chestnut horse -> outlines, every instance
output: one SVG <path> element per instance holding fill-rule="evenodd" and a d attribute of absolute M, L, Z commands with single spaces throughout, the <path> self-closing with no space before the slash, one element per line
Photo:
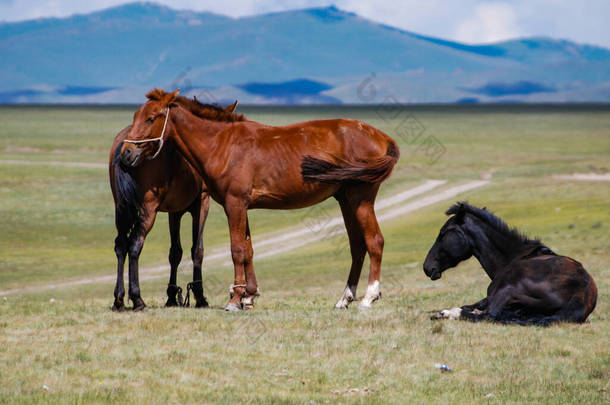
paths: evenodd
<path fill-rule="evenodd" d="M 125 309 L 124 302 L 123 268 L 127 254 L 129 254 L 129 296 L 134 304 L 133 310 L 141 310 L 146 306 L 141 297 L 138 276 L 138 260 L 145 239 L 153 225 L 158 211 L 168 212 L 171 243 L 169 254 L 170 272 L 166 306 L 175 306 L 180 305 L 181 288 L 176 285 L 177 269 L 182 257 L 182 249 L 180 241 L 180 221 L 185 212 L 190 212 L 193 220 L 192 230 L 193 242 L 191 253 L 193 264 L 193 282 L 187 286 L 187 298 L 192 287 L 197 307 L 207 307 L 208 304 L 203 293 L 202 276 L 203 245 L 202 234 L 209 207 L 209 197 L 202 179 L 175 149 L 174 145 L 168 145 L 156 159 L 144 162 L 138 167 L 128 168 L 120 161 L 120 148 L 132 127 L 128 126 L 117 135 L 111 148 L 109 165 L 110 183 L 115 205 L 115 223 L 118 235 L 115 240 L 115 250 L 118 262 L 113 310 L 120 311 Z M 176 101 L 190 109 L 194 114 L 216 120 L 225 120 L 244 119 L 242 115 L 233 114 L 237 101 L 225 109 L 214 105 L 204 104 L 180 96 Z"/>
<path fill-rule="evenodd" d="M 557 255 L 538 240 L 531 240 L 522 235 L 485 209 L 481 209 L 462 202 L 453 206 L 447 211 L 447 215 L 453 215 L 443 226 L 424 263 L 424 272 L 433 280 L 439 279 L 444 271 L 473 256 L 477 258 L 492 281 L 488 288 L 486 298 L 474 304 L 441 311 L 431 318 L 466 319 L 476 321 L 487 319 L 495 322 L 546 326 L 556 322 L 584 322 L 596 306 L 597 288 L 593 280 L 580 263 L 568 257 Z"/>
<path fill-rule="evenodd" d="M 233 294 L 225 310 L 238 310 L 252 307 L 258 290 L 252 259 L 253 253 L 247 214 L 247 210 L 257 208 L 280 209 L 296 209 L 316 204 L 332 196 L 338 200 L 344 219 L 350 243 L 352 263 L 347 285 L 336 307 L 345 309 L 354 298 L 365 254 L 370 254 L 369 282 L 366 294 L 360 305 L 366 309 L 380 297 L 379 286 L 381 260 L 384 241 L 374 211 L 374 202 L 380 185 L 390 174 L 399 157 L 399 150 L 395 141 L 381 131 L 359 121 L 343 119 L 313 121 L 279 127 L 269 126 L 250 121 L 238 122 L 220 122 L 199 118 L 175 101 L 179 90 L 169 93 L 155 89 L 147 94 L 148 101 L 135 113 L 132 127 L 121 148 L 121 159 L 126 164 L 137 166 L 147 157 L 155 157 L 167 141 L 173 141 L 179 151 L 204 180 L 213 199 L 223 206 L 228 220 L 235 275 L 231 290 Z"/>

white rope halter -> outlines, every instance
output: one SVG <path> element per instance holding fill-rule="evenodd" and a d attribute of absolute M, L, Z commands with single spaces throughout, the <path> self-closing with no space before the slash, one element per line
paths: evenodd
<path fill-rule="evenodd" d="M 168 105 L 166 112 L 166 116 L 163 127 L 162 132 L 160 136 L 156 138 L 147 139 L 143 140 L 124 140 L 124 142 L 135 144 L 139 144 L 144 143 L 155 141 L 160 141 L 159 144 L 158 148 L 156 152 L 150 159 L 153 159 L 157 157 L 157 156 L 160 152 L 163 146 L 164 142 L 164 135 L 169 116 L 170 110 L 169 106 Z"/>

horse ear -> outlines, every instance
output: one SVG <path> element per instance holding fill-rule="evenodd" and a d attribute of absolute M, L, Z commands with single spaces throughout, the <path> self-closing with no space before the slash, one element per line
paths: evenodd
<path fill-rule="evenodd" d="M 464 223 L 464 220 L 466 211 L 465 210 L 461 210 L 454 216 L 455 222 L 456 224 L 460 225 Z"/>
<path fill-rule="evenodd" d="M 173 92 L 169 94 L 168 101 L 168 103 L 170 103 L 175 100 L 175 99 L 178 95 L 180 93 L 180 89 L 179 88 Z"/>
<path fill-rule="evenodd" d="M 463 219 L 466 212 L 466 203 L 462 202 L 458 202 L 452 206 L 446 211 L 446 215 L 455 215 L 456 221 L 459 223 L 463 222 Z"/>
<path fill-rule="evenodd" d="M 457 214 L 461 211 L 463 210 L 463 202 L 457 202 L 449 208 L 445 213 L 448 216 Z"/>
<path fill-rule="evenodd" d="M 171 108 L 176 107 L 177 104 L 173 102 L 176 100 L 176 99 L 181 89 L 177 89 L 177 90 L 171 93 L 166 93 L 164 96 L 162 101 L 169 107 Z"/>
<path fill-rule="evenodd" d="M 236 101 L 232 104 L 226 107 L 225 108 L 225 112 L 229 113 L 233 113 L 236 108 L 238 104 L 238 100 L 234 100 Z"/>

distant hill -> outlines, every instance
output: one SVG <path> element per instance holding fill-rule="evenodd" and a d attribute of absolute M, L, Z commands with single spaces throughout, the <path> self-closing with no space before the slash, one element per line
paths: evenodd
<path fill-rule="evenodd" d="M 0 24 L 0 102 L 54 102 L 141 103 L 146 91 L 153 87 L 171 88 L 178 87 L 202 98 L 219 101 L 238 99 L 243 103 L 274 104 L 333 103 L 376 103 L 388 97 L 399 102 L 421 102 L 610 101 L 610 49 L 547 38 L 527 38 L 487 45 L 474 46 L 420 35 L 374 22 L 334 7 L 299 10 L 234 19 L 216 14 L 177 10 L 151 3 L 132 3 L 85 15 Z"/>

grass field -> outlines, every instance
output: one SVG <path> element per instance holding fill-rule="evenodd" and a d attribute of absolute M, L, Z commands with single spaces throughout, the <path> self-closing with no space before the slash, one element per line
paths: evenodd
<path fill-rule="evenodd" d="M 346 281 L 350 262 L 346 236 L 321 237 L 319 241 L 276 255 L 254 259 L 262 295 L 254 311 L 235 314 L 223 312 L 233 271 L 224 261 L 204 262 L 204 287 L 212 309 L 164 309 L 166 276 L 142 282 L 142 294 L 150 309 L 142 313 L 111 313 L 113 281 L 106 281 L 45 290 L 46 285 L 115 273 L 113 206 L 105 168 L 15 164 L 6 161 L 107 163 L 107 151 L 115 134 L 132 120 L 133 107 L 0 107 L 0 290 L 38 287 L 37 292 L 8 294 L 0 299 L 0 403 L 543 403 L 608 403 L 610 399 L 610 240 L 610 183 L 559 180 L 553 175 L 610 171 L 610 107 L 494 106 L 489 107 L 413 107 L 392 110 L 360 107 L 306 108 L 240 108 L 251 119 L 275 125 L 316 118 L 347 117 L 361 119 L 387 132 L 400 142 L 402 157 L 392 177 L 382 186 L 380 199 L 434 179 L 447 179 L 446 188 L 492 175 L 488 185 L 380 224 L 386 240 L 381 285 L 383 297 L 371 311 L 332 311 Z M 484 296 L 488 281 L 476 260 L 468 261 L 433 283 L 422 273 L 422 261 L 445 219 L 444 210 L 457 198 L 487 207 L 531 236 L 537 236 L 556 251 L 580 260 L 598 283 L 598 307 L 584 325 L 559 325 L 544 329 L 429 320 L 430 311 L 475 302 Z M 254 244 L 266 234 L 305 225 L 312 219 L 340 215 L 336 202 L 328 201 L 312 210 L 250 212 Z M 166 214 L 161 214 L 145 245 L 141 260 L 144 269 L 166 264 L 169 245 Z M 228 232 L 222 208 L 213 203 L 205 232 L 206 253 L 227 250 Z M 188 252 L 190 227 L 188 218 L 183 225 L 183 245 Z M 188 265 L 179 272 L 182 286 L 191 277 Z M 445 374 L 433 367 L 438 361 L 455 369 Z M 369 270 L 365 266 L 359 292 L 363 295 Z"/>

